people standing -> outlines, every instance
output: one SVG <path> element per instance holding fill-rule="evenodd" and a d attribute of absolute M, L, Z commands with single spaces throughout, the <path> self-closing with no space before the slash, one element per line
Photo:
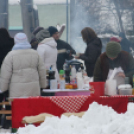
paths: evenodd
<path fill-rule="evenodd" d="M 90 77 L 94 76 L 93 75 L 94 68 L 97 60 L 98 58 L 101 54 L 102 44 L 100 38 L 98 38 L 94 30 L 89 27 L 85 27 L 81 32 L 83 40 L 87 45 L 86 49 L 84 54 L 80 54 L 80 55 L 75 57 L 76 59 L 80 59 L 84 60 L 86 68 L 87 74 Z"/>
<path fill-rule="evenodd" d="M 17 33 L 14 38 L 15 44 L 11 52 L 8 53 L 4 60 L 1 68 L 0 83 L 0 90 L 3 92 L 7 90 L 9 90 L 9 97 L 21 97 L 36 96 L 40 96 L 40 88 L 45 88 L 46 86 L 46 78 L 44 64 L 42 60 L 36 51 L 31 49 L 31 46 L 29 42 L 28 41 L 27 36 L 23 33 Z"/>
<path fill-rule="evenodd" d="M 66 42 L 60 39 L 59 38 L 59 33 L 57 29 L 58 28 L 56 28 L 52 26 L 51 25 L 48 29 L 49 33 L 50 31 L 50 36 L 54 38 L 57 44 L 58 55 L 57 58 L 57 67 L 58 71 L 61 70 L 63 70 L 63 66 L 65 62 L 65 60 L 69 60 L 73 59 L 73 58 L 72 54 L 76 54 L 75 50 Z"/>

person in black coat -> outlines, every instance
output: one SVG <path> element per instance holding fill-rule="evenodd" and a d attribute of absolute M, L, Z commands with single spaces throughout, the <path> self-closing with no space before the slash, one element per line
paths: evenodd
<path fill-rule="evenodd" d="M 75 50 L 66 42 L 62 40 L 59 39 L 56 41 L 57 43 L 58 54 L 57 59 L 57 67 L 58 71 L 61 70 L 63 70 L 63 66 L 65 62 L 65 60 L 69 60 L 73 59 L 73 58 L 72 54 L 76 54 Z M 60 52 L 60 50 L 63 51 L 61 50 L 66 50 L 64 52 Z"/>
<path fill-rule="evenodd" d="M 9 33 L 8 32 L 5 28 L 0 28 L 0 69 L 3 61 L 3 60 L 9 51 L 11 51 L 13 46 L 14 46 L 14 39 L 10 37 Z"/>
<path fill-rule="evenodd" d="M 10 37 L 9 33 L 8 32 L 5 28 L 0 28 L 0 69 L 2 64 L 2 63 L 4 59 L 8 53 L 8 52 L 12 50 L 12 48 L 14 45 L 14 39 Z M 4 92 L 6 93 L 0 93 L 0 102 L 2 102 L 4 98 L 8 96 L 8 92 Z M 11 108 L 9 107 L 5 109 L 9 110 Z M 2 107 L 3 106 L 0 106 L 0 111 Z M 0 116 L 1 117 L 1 114 Z M 1 118 L 0 119 L 1 121 Z"/>
<path fill-rule="evenodd" d="M 120 42 L 122 49 L 123 50 L 128 52 L 131 53 L 130 47 L 132 47 L 132 45 L 128 39 L 126 38 L 125 33 L 120 32 L 122 33 L 119 34 L 120 40 Z"/>
<path fill-rule="evenodd" d="M 73 59 L 73 58 L 72 54 L 76 54 L 75 50 L 66 42 L 62 40 L 59 39 L 59 33 L 57 29 L 58 28 L 56 28 L 52 26 L 51 25 L 48 29 L 49 33 L 50 31 L 50 36 L 54 38 L 56 40 L 57 44 L 58 55 L 57 58 L 57 67 L 58 71 L 61 70 L 63 70 L 63 66 L 65 62 L 65 60 L 69 60 Z"/>
<path fill-rule="evenodd" d="M 92 29 L 89 27 L 85 27 L 81 32 L 83 40 L 87 45 L 86 49 L 84 54 L 80 54 L 80 56 L 76 56 L 75 58 L 77 59 L 81 59 L 84 60 L 86 68 L 87 74 L 89 77 L 93 77 L 94 68 L 97 60 L 98 58 L 101 54 L 102 47 L 102 43 L 100 39 L 101 38 L 98 38 L 96 34 L 93 29 Z"/>

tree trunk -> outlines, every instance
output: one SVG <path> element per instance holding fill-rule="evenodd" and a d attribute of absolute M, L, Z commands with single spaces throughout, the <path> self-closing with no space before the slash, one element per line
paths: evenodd
<path fill-rule="evenodd" d="M 117 0 L 113 0 L 113 2 L 115 6 L 116 11 L 119 19 L 120 28 L 121 32 L 125 33 L 124 26 L 123 28 L 123 23 L 121 18 L 121 14 L 119 6 L 119 1 Z"/>
<path fill-rule="evenodd" d="M 24 32 L 26 33 L 29 40 L 29 41 L 31 40 L 31 36 L 34 29 L 39 25 L 38 18 L 38 14 L 37 10 L 34 9 L 33 4 L 33 0 L 20 0 L 21 12 L 22 16 L 23 28 Z"/>

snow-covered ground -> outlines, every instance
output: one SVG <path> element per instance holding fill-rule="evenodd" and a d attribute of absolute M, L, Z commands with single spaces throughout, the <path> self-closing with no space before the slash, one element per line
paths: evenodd
<path fill-rule="evenodd" d="M 0 128 L 0 134 L 11 134 L 11 129 L 4 129 Z"/>
<path fill-rule="evenodd" d="M 38 127 L 33 126 L 35 125 L 29 125 L 24 128 L 19 128 L 18 133 L 19 134 L 46 134 L 44 133 L 51 134 L 95 134 L 134 134 L 134 119 L 133 115 L 134 111 L 134 103 L 129 103 L 127 112 L 124 114 L 119 114 L 117 113 L 110 107 L 100 105 L 95 102 L 91 104 L 89 109 L 88 110 L 83 116 L 82 118 L 79 118 L 75 116 L 68 117 L 64 116 L 60 117 L 62 118 L 55 117 L 49 118 L 49 117 Z"/>

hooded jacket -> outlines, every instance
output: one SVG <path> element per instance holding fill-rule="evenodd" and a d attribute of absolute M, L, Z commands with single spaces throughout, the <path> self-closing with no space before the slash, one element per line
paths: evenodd
<path fill-rule="evenodd" d="M 45 64 L 45 68 L 48 69 L 52 66 L 52 68 L 55 72 L 56 70 L 56 75 L 55 75 L 57 80 L 59 79 L 57 70 L 56 66 L 57 56 L 57 44 L 54 39 L 55 38 L 50 37 L 52 38 L 46 38 L 42 41 L 39 43 L 37 50 L 38 54 L 40 55 L 43 60 L 43 61 Z"/>
<path fill-rule="evenodd" d="M 87 73 L 89 77 L 92 77 L 93 75 L 94 68 L 97 60 L 98 58 L 101 54 L 102 44 L 100 39 L 98 38 L 95 39 L 88 44 L 84 54 L 80 55 L 80 57 L 79 58 L 83 60 L 84 60 L 86 68 Z"/>
<path fill-rule="evenodd" d="M 45 69 L 44 64 L 42 60 L 36 51 L 31 49 L 26 36 L 24 33 L 20 33 L 15 36 L 15 46 L 13 47 L 13 51 L 9 52 L 5 59 L 4 59 L 1 70 L 0 85 L 0 89 L 1 91 L 5 91 L 9 89 L 9 96 L 12 97 L 21 97 L 36 96 L 40 96 L 40 88 L 45 88 L 46 86 L 46 80 Z M 26 42 L 26 46 L 25 44 Z"/>

